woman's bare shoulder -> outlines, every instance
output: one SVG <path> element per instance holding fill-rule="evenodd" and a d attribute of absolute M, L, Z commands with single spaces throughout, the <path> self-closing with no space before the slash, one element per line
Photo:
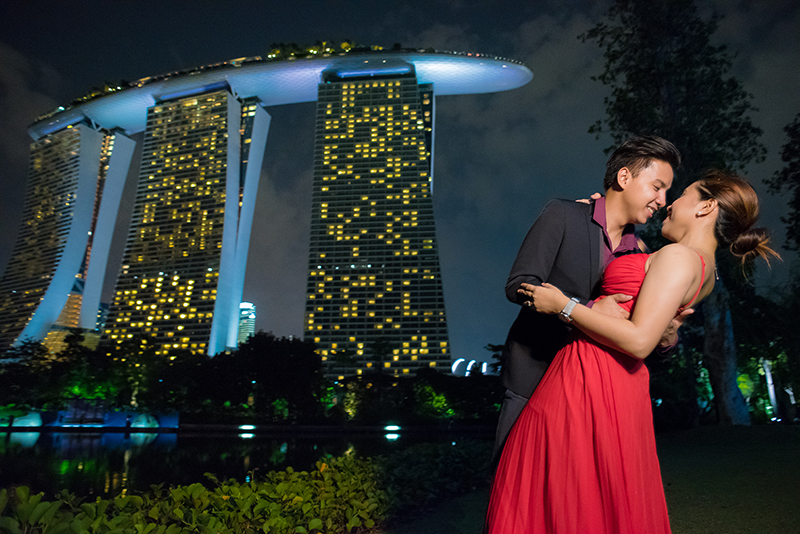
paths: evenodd
<path fill-rule="evenodd" d="M 700 263 L 699 255 L 696 251 L 684 245 L 673 243 L 663 247 L 656 252 L 652 254 L 647 266 L 648 270 L 654 267 L 667 268 L 674 271 L 693 272 Z"/>
<path fill-rule="evenodd" d="M 651 255 L 655 258 L 660 258 L 660 261 L 665 261 L 666 259 L 675 260 L 679 260 L 685 258 L 696 258 L 698 254 L 694 250 L 684 245 L 677 243 L 672 243 L 663 247 Z"/>

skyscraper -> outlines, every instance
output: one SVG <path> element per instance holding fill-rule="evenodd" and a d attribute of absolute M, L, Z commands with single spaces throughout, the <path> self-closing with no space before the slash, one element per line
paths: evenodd
<path fill-rule="evenodd" d="M 32 143 L 28 181 L 22 223 L 12 255 L 0 285 L 0 347 L 4 349 L 16 341 L 28 339 L 42 340 L 56 323 L 71 294 L 70 308 L 73 315 L 80 309 L 80 327 L 94 328 L 110 238 L 116 218 L 119 199 L 113 193 L 121 191 L 134 146 L 133 141 L 121 134 L 98 131 L 87 124 L 75 122 Z M 72 291 L 78 278 L 83 289 L 83 293 Z M 84 327 L 84 315 L 91 318 Z"/>
<path fill-rule="evenodd" d="M 399 376 L 423 367 L 449 366 L 450 358 L 446 318 L 433 212 L 431 171 L 434 104 L 433 85 L 418 83 L 412 64 L 399 69 L 395 64 L 388 70 L 336 69 L 325 73 L 319 88 L 316 121 L 311 233 L 306 311 L 306 340 L 317 343 L 327 375 L 335 377 L 375 371 Z"/>
<path fill-rule="evenodd" d="M 106 325 L 106 335 L 118 344 L 138 336 L 155 345 L 156 354 L 166 354 L 172 349 L 186 349 L 214 354 L 237 346 L 239 305 L 241 298 L 255 197 L 269 122 L 268 114 L 254 102 L 241 103 L 223 84 L 164 96 L 162 102 L 148 109 L 136 201 L 122 265 Z"/>
<path fill-rule="evenodd" d="M 246 302 L 242 302 L 239 307 L 238 332 L 238 341 L 240 345 L 245 342 L 255 334 L 256 306 L 252 303 Z"/>

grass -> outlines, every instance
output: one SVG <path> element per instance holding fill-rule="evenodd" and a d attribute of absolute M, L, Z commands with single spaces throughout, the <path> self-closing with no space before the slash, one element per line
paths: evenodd
<path fill-rule="evenodd" d="M 752 427 L 704 427 L 687 432 L 658 436 L 659 453 L 673 534 L 783 534 L 800 533 L 800 427 L 771 425 Z"/>
<path fill-rule="evenodd" d="M 660 461 L 673 534 L 800 534 L 800 427 L 771 425 L 747 427 L 704 427 L 683 432 L 669 433 L 657 436 Z M 488 487 L 447 501 L 419 517 L 410 517 L 392 529 L 390 534 L 438 534 L 448 532 L 463 534 L 480 534 L 488 499 Z"/>

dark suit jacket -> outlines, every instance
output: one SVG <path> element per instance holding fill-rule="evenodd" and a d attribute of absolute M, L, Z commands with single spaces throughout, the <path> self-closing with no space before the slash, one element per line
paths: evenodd
<path fill-rule="evenodd" d="M 552 283 L 568 296 L 577 298 L 584 304 L 599 293 L 604 266 L 601 246 L 603 228 L 593 220 L 594 203 L 587 204 L 566 200 L 554 200 L 549 202 L 532 226 L 522 244 L 512 268 L 505 288 L 507 299 L 520 305 L 525 299 L 516 295 L 521 283 L 540 285 L 544 282 Z M 501 378 L 505 387 L 522 396 L 530 397 L 557 351 L 565 345 L 571 329 L 555 315 L 540 314 L 523 305 L 511 328 L 504 349 Z"/>

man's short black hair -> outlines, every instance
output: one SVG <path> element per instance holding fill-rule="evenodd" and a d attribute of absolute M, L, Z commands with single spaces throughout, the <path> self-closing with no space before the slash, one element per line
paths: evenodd
<path fill-rule="evenodd" d="M 677 169 L 681 162 L 681 155 L 677 148 L 670 142 L 660 137 L 649 135 L 641 135 L 630 138 L 615 150 L 609 158 L 603 183 L 605 191 L 617 184 L 617 174 L 621 168 L 627 167 L 635 177 L 655 160 L 664 161 L 672 167 L 673 171 Z"/>

